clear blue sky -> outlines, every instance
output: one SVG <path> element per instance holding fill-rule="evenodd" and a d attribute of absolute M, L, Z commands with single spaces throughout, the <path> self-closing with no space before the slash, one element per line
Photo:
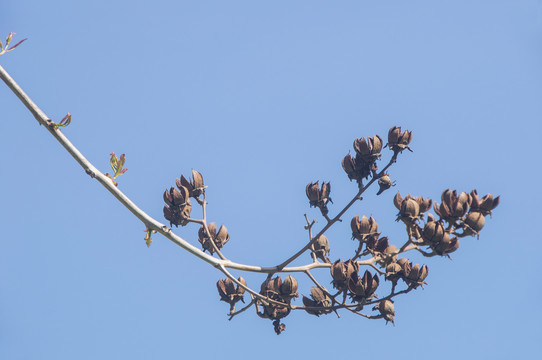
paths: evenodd
<path fill-rule="evenodd" d="M 87 175 L 22 106 L 4 84 L 0 84 L 1 132 L 0 223 L 2 227 L 0 258 L 0 359 L 110 359 L 247 358 L 256 354 L 260 359 L 382 356 L 423 359 L 493 358 L 500 359 L 538 357 L 542 335 L 540 247 L 540 159 L 542 116 L 542 1 L 317 1 L 102 1 L 19 0 L 0 3 L 0 33 L 3 39 L 11 30 L 30 39 L 0 62 L 44 111 L 57 122 L 69 110 L 74 121 L 64 132 L 101 171 L 108 171 L 108 153 L 126 153 L 128 172 L 119 179 L 121 189 L 151 215 L 162 220 L 162 192 L 182 174 L 198 168 L 208 185 L 209 219 L 228 226 L 232 237 L 224 252 L 238 262 L 273 266 L 306 243 L 303 214 L 318 218 L 304 195 L 305 184 L 318 179 L 332 182 L 332 214 L 356 192 L 339 165 L 356 137 L 384 134 L 394 124 L 413 131 L 413 153 L 406 153 L 389 172 L 398 185 L 378 198 L 371 192 L 345 216 L 347 220 L 356 214 L 373 215 L 393 244 L 404 242 L 404 230 L 394 219 L 393 195 L 397 191 L 438 199 L 444 188 L 500 194 L 503 200 L 478 239 L 465 238 L 451 261 L 442 258 L 422 259 L 410 253 L 411 260 L 429 265 L 428 286 L 396 300 L 396 327 L 347 314 L 318 318 L 297 311 L 286 319 L 286 333 L 276 337 L 270 323 L 250 311 L 228 322 L 226 303 L 220 302 L 215 285 L 221 274 L 157 235 L 150 249 L 145 246 L 143 225 Z M 346 257 L 353 249 L 347 221 L 329 233 L 333 259 Z M 177 230 L 179 234 L 196 245 L 196 226 Z M 262 276 L 248 275 L 249 284 L 258 289 Z M 315 273 L 324 285 L 330 282 L 328 270 Z M 300 291 L 308 295 L 309 282 L 302 281 Z M 308 254 L 299 263 L 310 261 Z"/>

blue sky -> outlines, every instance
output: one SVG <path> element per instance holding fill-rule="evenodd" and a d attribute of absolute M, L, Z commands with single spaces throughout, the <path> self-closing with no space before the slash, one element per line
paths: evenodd
<path fill-rule="evenodd" d="M 344 216 L 373 215 L 393 244 L 403 243 L 406 234 L 396 220 L 392 199 L 396 191 L 438 199 L 445 188 L 499 194 L 503 199 L 477 240 L 466 237 L 452 259 L 408 257 L 429 266 L 428 286 L 396 300 L 396 327 L 347 314 L 317 318 L 297 311 L 285 319 L 287 331 L 277 338 L 270 323 L 249 312 L 227 321 L 228 306 L 219 300 L 215 284 L 222 274 L 157 235 L 150 249 L 145 246 L 143 226 L 83 171 L 23 107 L 3 83 L 0 87 L 2 115 L 0 217 L 3 230 L 0 255 L 0 359 L 88 359 L 209 358 L 257 355 L 263 360 L 279 357 L 376 356 L 433 359 L 528 357 L 538 354 L 542 270 L 538 264 L 540 201 L 540 134 L 542 130 L 542 1 L 343 1 L 332 4 L 327 1 L 95 1 L 91 2 L 19 0 L 0 4 L 0 34 L 4 37 L 11 31 L 30 40 L 0 59 L 0 63 L 54 121 L 71 112 L 74 121 L 64 132 L 101 171 L 108 171 L 109 152 L 126 153 L 129 171 L 118 180 L 122 190 L 151 215 L 162 221 L 162 192 L 193 168 L 201 171 L 208 186 L 209 219 L 228 226 L 231 236 L 224 253 L 235 261 L 271 267 L 305 244 L 304 214 L 319 219 L 317 211 L 309 208 L 304 190 L 307 183 L 318 179 L 332 182 L 332 215 L 356 192 L 339 165 L 356 137 L 386 134 L 391 125 L 413 130 L 413 153 L 405 153 L 389 171 L 398 186 L 378 197 L 372 191 Z M 329 232 L 333 259 L 347 257 L 353 248 L 347 221 Z M 175 230 L 196 245 L 196 226 Z M 257 289 L 263 277 L 248 274 L 248 283 Z M 331 280 L 327 270 L 315 274 L 325 285 Z M 308 295 L 310 284 L 302 279 L 299 292 Z M 298 263 L 311 261 L 307 254 Z"/>

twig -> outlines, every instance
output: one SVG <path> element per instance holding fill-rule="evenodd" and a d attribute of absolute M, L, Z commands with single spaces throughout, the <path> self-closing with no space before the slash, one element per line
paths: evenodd
<path fill-rule="evenodd" d="M 228 320 L 232 320 L 234 316 L 235 316 L 245 311 L 251 307 L 251 306 L 255 304 L 254 296 L 249 304 L 245 306 L 241 309 L 233 313 L 227 314 L 230 316 Z"/>
<path fill-rule="evenodd" d="M 411 287 L 408 287 L 408 288 L 395 293 L 394 290 L 387 296 L 379 299 L 370 301 L 363 305 L 369 305 L 378 303 L 384 300 L 388 300 L 396 296 L 403 294 L 405 294 L 413 290 L 415 288 Z"/>
<path fill-rule="evenodd" d="M 372 263 L 368 265 L 370 266 L 376 271 L 380 274 L 378 275 L 383 275 L 387 274 L 383 271 L 382 271 Z"/>
<path fill-rule="evenodd" d="M 307 214 L 304 214 L 305 219 L 307 223 L 307 224 L 305 227 L 306 230 L 308 230 L 309 242 L 313 241 L 312 240 L 312 227 L 316 222 L 316 220 L 310 221 L 309 220 L 307 216 Z M 318 261 L 315 253 L 314 244 L 312 244 L 311 247 L 311 256 L 313 260 L 313 262 L 317 263 Z"/>

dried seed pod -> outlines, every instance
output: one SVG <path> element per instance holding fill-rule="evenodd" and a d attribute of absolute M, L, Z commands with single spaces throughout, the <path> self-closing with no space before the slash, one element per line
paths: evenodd
<path fill-rule="evenodd" d="M 442 220 L 451 219 L 452 215 L 452 213 L 451 211 L 445 203 L 439 204 L 435 202 L 433 207 L 436 213 Z"/>
<path fill-rule="evenodd" d="M 242 301 L 242 296 L 244 295 L 245 291 L 246 290 L 242 287 L 238 285 L 237 286 L 237 295 L 240 296 Z M 238 281 L 245 286 L 247 286 L 247 284 L 244 278 L 239 276 Z"/>
<path fill-rule="evenodd" d="M 384 252 L 389 246 L 389 241 L 387 237 L 383 237 L 377 240 L 376 241 L 376 237 L 369 237 L 366 243 L 366 248 L 372 252 L 377 253 L 384 253 Z"/>
<path fill-rule="evenodd" d="M 403 199 L 400 193 L 398 192 L 395 196 L 393 200 L 394 204 L 395 207 L 399 210 L 401 210 L 401 206 L 402 206 Z"/>
<path fill-rule="evenodd" d="M 443 224 L 439 220 L 438 222 L 433 220 L 426 223 L 422 232 L 422 237 L 425 242 L 432 243 L 436 243 L 440 242 L 443 238 L 445 234 L 445 229 Z"/>
<path fill-rule="evenodd" d="M 163 196 L 164 200 L 168 206 L 182 206 L 189 202 L 188 197 L 188 191 L 185 187 L 181 187 L 178 192 L 178 190 L 172 187 L 170 189 L 165 191 Z"/>
<path fill-rule="evenodd" d="M 354 180 L 359 181 L 363 180 L 359 176 L 356 170 L 355 163 L 355 161 L 349 153 L 343 158 L 342 162 L 342 166 L 344 170 L 347 174 L 350 180 Z"/>
<path fill-rule="evenodd" d="M 386 321 L 386 323 L 390 321 L 393 325 L 394 323 L 395 312 L 394 309 L 394 305 L 393 301 L 389 300 L 383 300 L 378 303 L 373 309 L 374 310 L 378 310 L 382 316 L 383 316 Z"/>
<path fill-rule="evenodd" d="M 452 223 L 465 215 L 469 209 L 472 199 L 469 195 L 463 192 L 458 195 L 456 190 L 452 190 L 446 189 L 443 193 L 441 197 L 442 202 L 440 205 L 435 202 L 434 208 L 435 212 L 444 220 L 448 222 Z"/>
<path fill-rule="evenodd" d="M 467 217 L 465 221 L 465 224 L 469 226 L 472 230 L 478 232 L 483 228 L 485 223 L 485 219 L 483 214 L 479 212 L 471 212 Z"/>
<path fill-rule="evenodd" d="M 397 263 L 400 267 L 401 265 L 403 278 L 404 279 L 408 278 L 409 275 L 411 270 L 412 264 L 413 263 L 410 263 L 408 259 L 404 258 L 400 258 L 402 259 L 397 260 Z"/>
<path fill-rule="evenodd" d="M 181 175 L 180 179 L 176 179 L 176 184 L 178 188 L 185 187 L 189 192 L 189 196 L 197 199 L 200 195 L 204 194 L 205 187 L 202 175 L 197 170 L 192 170 L 192 179 L 188 180 L 184 175 Z"/>
<path fill-rule="evenodd" d="M 272 304 L 268 304 L 263 306 L 263 312 L 262 316 L 270 319 L 277 320 L 285 317 L 289 314 L 291 310 L 289 307 Z M 275 295 L 271 294 L 272 296 L 266 295 L 273 300 L 280 301 L 284 300 Z"/>
<path fill-rule="evenodd" d="M 327 257 L 326 255 L 328 255 L 330 251 L 329 246 L 329 242 L 327 238 L 323 235 L 321 235 L 316 241 L 313 246 L 314 250 L 314 253 L 318 258 L 327 263 L 328 263 L 332 262 Z"/>
<path fill-rule="evenodd" d="M 394 145 L 398 143 L 399 143 L 399 138 L 401 134 L 401 127 L 394 126 L 389 130 L 388 135 L 388 144 L 386 145 Z"/>
<path fill-rule="evenodd" d="M 364 281 L 367 281 L 367 285 L 366 296 L 369 299 L 373 297 L 375 292 L 379 285 L 379 278 L 377 274 L 376 274 L 372 276 L 368 270 L 364 275 Z"/>
<path fill-rule="evenodd" d="M 402 276 L 402 268 L 399 264 L 395 262 L 396 263 L 390 263 L 386 268 L 386 272 L 385 279 L 389 281 L 395 282 L 396 281 Z"/>
<path fill-rule="evenodd" d="M 304 296 L 302 299 L 304 306 L 312 308 L 310 309 L 304 309 L 307 313 L 318 316 L 324 314 L 328 314 L 332 312 L 331 308 L 331 298 L 323 291 L 318 287 L 311 287 L 311 296 L 312 300 Z"/>
<path fill-rule="evenodd" d="M 328 203 L 333 201 L 330 197 L 330 190 L 331 188 L 330 183 L 323 182 L 321 188 L 319 188 L 319 180 L 315 183 L 309 183 L 306 187 L 306 194 L 308 198 L 311 207 L 317 207 L 324 211 Z"/>
<path fill-rule="evenodd" d="M 279 322 L 281 321 L 277 320 L 274 320 L 276 321 L 273 321 L 274 330 L 277 335 L 280 335 L 284 330 L 285 332 L 285 324 Z"/>
<path fill-rule="evenodd" d="M 212 255 L 214 252 L 214 248 L 211 242 L 214 242 L 215 246 L 219 250 L 229 241 L 230 237 L 226 227 L 222 224 L 217 234 L 217 228 L 216 223 L 213 222 L 206 225 L 209 232 L 209 235 L 202 224 L 198 232 L 198 240 L 202 246 L 203 251 L 208 251 Z"/>
<path fill-rule="evenodd" d="M 412 266 L 409 274 L 407 277 L 408 280 L 413 281 L 417 281 L 417 280 L 419 276 L 419 265 L 417 264 L 413 266 Z"/>
<path fill-rule="evenodd" d="M 390 273 L 388 277 L 388 267 L 387 270 L 386 278 L 390 277 L 389 278 L 393 281 L 397 281 L 398 278 L 402 278 L 405 282 L 410 288 L 417 288 L 418 286 L 422 286 L 426 283 L 424 281 L 428 274 L 428 267 L 425 265 L 421 266 L 421 267 L 417 264 L 414 265 L 405 258 L 402 258 L 397 261 L 397 265 L 389 264 L 389 271 Z"/>
<path fill-rule="evenodd" d="M 290 299 L 294 297 L 298 297 L 298 291 L 297 293 L 298 285 L 297 281 L 293 276 L 289 275 L 280 286 L 280 292 L 281 296 L 286 297 L 284 298 Z"/>
<path fill-rule="evenodd" d="M 429 210 L 428 206 L 433 202 L 430 199 L 426 200 L 421 197 L 416 198 L 408 194 L 403 198 L 398 192 L 395 196 L 393 201 L 396 208 L 399 209 L 397 220 L 402 220 L 406 225 L 411 225 L 422 216 L 423 216 L 423 212 Z"/>
<path fill-rule="evenodd" d="M 480 212 L 484 215 L 491 215 L 491 211 L 498 206 L 500 200 L 500 196 L 493 198 L 493 194 L 486 194 L 483 198 L 479 199 L 478 195 L 476 190 L 472 190 L 470 194 L 472 200 L 470 212 L 476 211 Z"/>
<path fill-rule="evenodd" d="M 428 269 L 427 265 L 423 265 L 420 270 L 419 274 L 418 281 L 420 284 L 420 285 L 426 282 L 423 281 L 427 278 L 428 274 Z"/>
<path fill-rule="evenodd" d="M 178 191 L 172 187 L 170 189 L 165 191 L 163 195 L 163 198 L 166 204 L 163 209 L 164 217 L 170 222 L 170 226 L 180 226 L 178 225 L 184 226 L 188 223 L 187 219 L 190 217 L 191 209 L 191 205 L 190 201 L 188 197 L 188 190 L 182 186 Z"/>
<path fill-rule="evenodd" d="M 396 153 L 399 153 L 406 149 L 412 152 L 412 149 L 408 146 L 412 139 L 412 132 L 406 130 L 403 132 L 401 132 L 401 127 L 393 126 L 388 133 L 388 142 L 387 146 Z"/>
<path fill-rule="evenodd" d="M 400 215 L 402 217 L 407 218 L 412 220 L 418 217 L 419 213 L 419 207 L 418 203 L 414 200 L 410 198 L 404 200 L 401 206 Z"/>
<path fill-rule="evenodd" d="M 389 245 L 382 253 L 383 257 L 379 262 L 382 266 L 386 266 L 390 263 L 392 263 L 396 261 L 398 256 L 398 251 L 397 247 L 393 245 Z"/>
<path fill-rule="evenodd" d="M 222 224 L 216 236 L 215 242 L 216 242 L 218 248 L 221 249 L 229 240 L 230 236 L 228 233 L 227 228 L 223 225 Z"/>
<path fill-rule="evenodd" d="M 383 176 L 379 178 L 378 182 L 379 188 L 379 192 L 378 190 L 377 195 L 379 195 L 383 192 L 388 189 L 392 186 L 394 186 L 394 184 L 391 180 L 388 174 L 384 174 Z"/>
<path fill-rule="evenodd" d="M 220 300 L 228 303 L 232 306 L 231 309 L 234 309 L 233 305 L 240 300 L 243 301 L 243 295 L 245 290 L 238 285 L 237 284 L 237 288 L 234 283 L 230 278 L 227 278 L 222 280 L 222 279 L 217 282 L 217 289 L 221 298 Z M 241 276 L 237 279 L 241 283 L 246 286 L 245 280 Z"/>
<path fill-rule="evenodd" d="M 419 211 L 420 213 L 424 213 L 431 209 L 432 205 L 432 200 L 430 199 L 425 199 L 422 197 L 417 197 L 415 199 L 419 206 Z"/>
<path fill-rule="evenodd" d="M 346 274 L 346 268 L 345 264 L 338 259 L 334 262 L 330 268 L 331 273 L 333 280 L 334 284 L 336 282 L 343 282 L 348 278 Z"/>
<path fill-rule="evenodd" d="M 432 247 L 438 255 L 444 256 L 449 254 L 457 250 L 459 246 L 459 242 L 457 238 L 456 237 L 452 238 L 449 237 L 448 233 L 445 233 L 443 240 L 439 242 L 436 246 L 432 246 Z"/>
<path fill-rule="evenodd" d="M 346 283 L 352 274 L 357 273 L 359 269 L 359 265 L 354 261 L 350 259 L 345 262 L 341 262 L 339 258 L 333 265 L 332 265 L 330 269 L 333 280 L 332 283 L 335 288 L 339 290 L 344 290 L 348 287 Z"/>
<path fill-rule="evenodd" d="M 265 293 L 270 292 L 279 295 L 280 289 L 281 284 L 282 286 L 282 280 L 278 275 L 277 277 L 270 279 L 266 279 L 261 285 L 260 293 L 264 294 L 265 296 L 269 296 L 269 294 L 265 294 Z"/>
<path fill-rule="evenodd" d="M 371 163 L 375 161 L 380 158 L 380 154 L 382 147 L 382 139 L 377 134 L 373 137 L 369 137 L 366 141 L 365 138 L 357 139 L 354 142 L 354 148 L 357 154 L 366 162 Z"/>
<path fill-rule="evenodd" d="M 367 269 L 362 278 L 356 274 L 352 274 L 348 282 L 348 289 L 351 293 L 350 295 L 353 300 L 359 302 L 363 302 L 372 298 L 379 284 L 379 279 L 376 273 L 373 277 Z"/>
<path fill-rule="evenodd" d="M 306 187 L 306 194 L 310 202 L 311 207 L 312 206 L 316 206 L 320 199 L 319 184 L 318 180 L 316 183 L 309 183 Z"/>
<path fill-rule="evenodd" d="M 469 195 L 465 192 L 461 192 L 454 201 L 454 206 L 450 208 L 453 210 L 453 215 L 457 217 L 461 217 L 466 214 L 469 208 L 471 203 L 471 199 Z M 454 190 L 454 194 L 455 196 L 455 192 Z"/>
<path fill-rule="evenodd" d="M 483 213 L 476 211 L 469 213 L 463 224 L 463 233 L 459 236 L 464 236 L 475 235 L 479 236 L 479 232 L 481 231 L 484 226 L 485 222 L 485 218 Z"/>
<path fill-rule="evenodd" d="M 428 267 L 425 265 L 421 266 L 421 267 L 417 264 L 413 266 L 412 267 L 412 263 L 410 263 L 411 269 L 409 275 L 404 278 L 405 282 L 410 286 L 408 287 L 417 288 L 418 286 L 422 286 L 427 283 L 424 282 L 424 281 L 428 274 Z"/>
<path fill-rule="evenodd" d="M 197 189 L 203 189 L 204 187 L 204 183 L 203 178 L 200 172 L 196 171 L 197 170 L 192 170 L 192 175 L 193 179 L 192 182 L 194 188 Z"/>
<path fill-rule="evenodd" d="M 370 162 L 365 161 L 363 157 L 358 154 L 353 158 L 349 153 L 343 158 L 342 162 L 342 166 L 348 176 L 350 180 L 356 180 L 361 185 L 362 180 L 369 177 L 372 171 L 376 171 L 375 164 Z"/>
<path fill-rule="evenodd" d="M 378 224 L 372 216 L 368 219 L 364 214 L 360 220 L 358 215 L 357 215 L 351 219 L 351 223 L 352 235 L 352 239 L 357 239 L 360 241 L 365 241 L 367 237 L 366 235 L 377 233 L 378 229 Z"/>
<path fill-rule="evenodd" d="M 236 294 L 236 291 L 235 286 L 232 280 L 228 278 L 224 279 L 224 280 L 220 279 L 217 283 L 217 288 L 222 301 L 224 301 L 228 303 L 230 303 L 232 299 L 232 296 Z"/>
<path fill-rule="evenodd" d="M 324 203 L 325 204 L 330 201 L 331 201 L 330 194 L 331 187 L 329 182 L 323 182 L 320 191 L 320 197 L 321 199 Z"/>
<path fill-rule="evenodd" d="M 282 285 L 282 279 L 278 276 L 272 279 L 266 279 L 261 285 L 260 294 L 272 300 L 285 303 L 289 303 L 290 299 L 286 299 L 280 294 Z M 282 306 L 270 303 L 268 303 L 263 305 L 263 314 L 260 314 L 260 316 L 275 320 L 283 318 L 289 314 L 291 310 L 288 306 Z"/>

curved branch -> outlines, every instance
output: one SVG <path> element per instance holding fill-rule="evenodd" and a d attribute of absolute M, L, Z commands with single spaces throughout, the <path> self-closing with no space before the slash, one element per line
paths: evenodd
<path fill-rule="evenodd" d="M 90 177 L 95 179 L 135 216 L 150 230 L 154 230 L 162 235 L 166 238 L 198 258 L 217 268 L 221 266 L 233 269 L 251 272 L 267 273 L 286 272 L 303 272 L 310 269 L 330 267 L 332 264 L 318 263 L 312 263 L 304 266 L 292 267 L 265 267 L 241 264 L 224 259 L 218 259 L 205 253 L 201 250 L 179 236 L 173 233 L 171 229 L 153 218 L 141 209 L 122 192 L 119 188 L 114 185 L 113 181 L 97 169 L 91 162 L 87 160 L 62 132 L 60 128 L 54 126 L 55 123 L 40 109 L 9 75 L 1 65 L 0 68 L 0 77 L 25 106 L 33 115 L 40 124 L 44 126 L 52 135 L 80 165 Z"/>

